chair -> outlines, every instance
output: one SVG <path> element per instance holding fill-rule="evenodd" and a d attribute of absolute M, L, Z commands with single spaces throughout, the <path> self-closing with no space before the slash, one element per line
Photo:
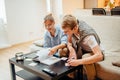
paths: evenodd
<path fill-rule="evenodd" d="M 92 14 L 95 15 L 106 15 L 106 11 L 102 8 L 92 8 Z"/>
<path fill-rule="evenodd" d="M 114 8 L 112 9 L 111 10 L 111 15 L 120 15 L 120 8 Z"/>

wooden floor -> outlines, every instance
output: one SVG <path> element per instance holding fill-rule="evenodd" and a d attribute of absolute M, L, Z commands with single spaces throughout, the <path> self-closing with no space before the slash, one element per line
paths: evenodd
<path fill-rule="evenodd" d="M 22 44 L 24 43 L 17 45 L 15 45 L 9 48 L 4 49 L 0 49 L 0 80 L 11 80 L 10 72 L 9 63 L 9 58 L 11 58 L 15 56 L 15 53 L 19 52 L 23 52 L 24 54 L 30 52 L 30 46 L 32 43 L 33 42 L 28 42 L 26 43 Z M 23 80 L 18 77 L 17 78 L 17 79 L 18 80 Z"/>

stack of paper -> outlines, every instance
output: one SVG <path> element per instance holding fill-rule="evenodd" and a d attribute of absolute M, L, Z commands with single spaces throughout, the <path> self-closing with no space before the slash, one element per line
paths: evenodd
<path fill-rule="evenodd" d="M 53 64 L 61 60 L 62 59 L 52 56 L 47 55 L 49 54 L 49 49 L 48 48 L 46 49 L 45 47 L 45 49 L 38 51 L 36 55 L 40 57 L 36 58 L 42 63 L 49 65 Z"/>

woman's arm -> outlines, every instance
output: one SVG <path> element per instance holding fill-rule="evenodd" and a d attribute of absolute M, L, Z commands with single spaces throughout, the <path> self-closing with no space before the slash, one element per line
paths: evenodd
<path fill-rule="evenodd" d="M 61 29 L 60 31 L 58 29 L 59 32 L 58 35 L 60 36 L 58 38 L 60 39 L 60 44 L 57 45 L 50 49 L 50 52 L 49 55 L 53 55 L 55 52 L 57 52 L 58 49 L 61 49 L 67 47 L 67 35 L 66 34 L 64 34 L 64 32 Z M 58 28 L 59 29 L 59 28 Z"/>
<path fill-rule="evenodd" d="M 66 45 L 67 44 L 64 43 L 60 44 L 51 48 L 49 54 L 50 55 L 52 55 L 56 53 L 58 49 L 60 49 L 66 47 Z"/>
<path fill-rule="evenodd" d="M 45 33 L 44 38 L 44 45 L 43 43 L 44 48 L 50 48 L 51 46 L 51 40 L 47 33 Z"/>

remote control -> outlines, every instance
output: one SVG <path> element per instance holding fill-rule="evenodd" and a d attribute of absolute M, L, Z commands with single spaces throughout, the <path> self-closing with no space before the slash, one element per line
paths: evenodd
<path fill-rule="evenodd" d="M 37 56 L 32 59 L 34 62 L 39 62 L 40 64 L 39 58 L 38 60 L 39 56 Z"/>
<path fill-rule="evenodd" d="M 55 72 L 50 70 L 51 69 L 44 68 L 42 71 L 46 73 L 51 76 L 56 76 L 58 74 L 56 73 Z"/>

